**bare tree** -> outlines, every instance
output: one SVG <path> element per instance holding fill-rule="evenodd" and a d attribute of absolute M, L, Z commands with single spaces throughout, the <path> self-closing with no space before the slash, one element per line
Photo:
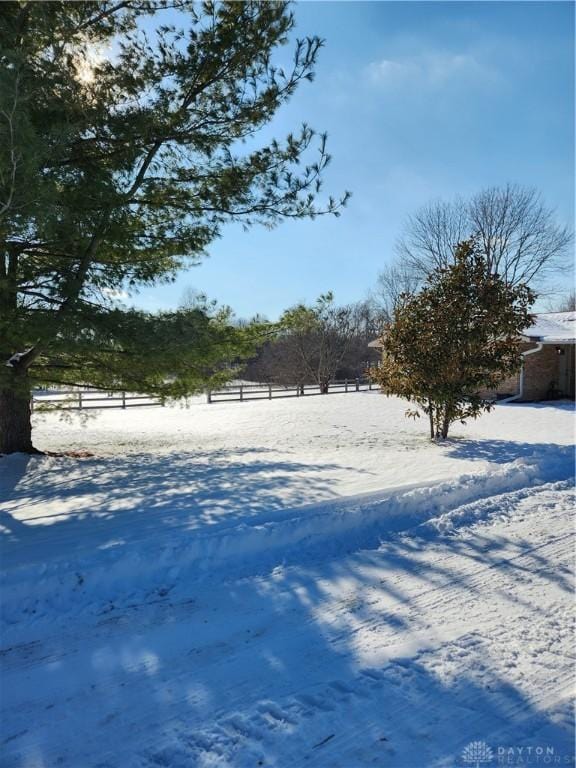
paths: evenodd
<path fill-rule="evenodd" d="M 549 311 L 554 312 L 576 312 L 576 291 L 572 290 L 570 293 L 566 294 L 561 298 L 549 303 Z"/>
<path fill-rule="evenodd" d="M 451 202 L 436 200 L 421 208 L 407 219 L 403 234 L 396 244 L 397 268 L 412 279 L 422 280 L 435 268 L 444 268 L 453 261 L 455 245 L 470 235 L 470 223 L 467 211 L 467 204 L 461 197 Z"/>
<path fill-rule="evenodd" d="M 372 298 L 349 305 L 353 317 L 353 334 L 346 352 L 343 357 L 335 375 L 337 379 L 362 377 L 366 375 L 367 370 L 377 364 L 381 358 L 380 350 L 369 347 L 369 343 L 381 335 L 389 319 L 388 315 L 381 305 Z"/>
<path fill-rule="evenodd" d="M 392 320 L 400 297 L 404 294 L 412 294 L 418 289 L 422 281 L 420 277 L 414 270 L 409 268 L 399 259 L 384 268 L 378 275 L 376 286 L 372 292 L 372 299 L 378 308 L 383 318 L 388 321 Z"/>
<path fill-rule="evenodd" d="M 387 319 L 381 309 L 373 302 L 368 300 L 340 307 L 334 304 L 331 293 L 319 299 L 314 306 L 297 305 L 284 313 L 280 326 L 280 330 L 263 345 L 256 356 L 246 365 L 243 375 L 250 380 L 302 387 L 306 384 L 317 384 L 326 391 L 330 380 L 337 378 L 350 378 L 361 377 L 369 367 L 381 359 L 379 351 L 368 347 L 369 342 L 380 335 Z"/>
<path fill-rule="evenodd" d="M 199 308 L 204 309 L 209 306 L 216 307 L 216 301 L 209 301 L 206 294 L 198 290 L 191 286 L 187 286 L 184 290 L 180 302 L 180 307 L 184 309 L 197 309 Z"/>
<path fill-rule="evenodd" d="M 557 311 L 576 311 L 576 292 L 573 290 L 565 299 L 561 305 L 560 309 Z"/>
<path fill-rule="evenodd" d="M 271 383 L 288 387 L 297 387 L 301 389 L 306 383 L 311 383 L 312 379 L 302 364 L 302 360 L 299 351 L 288 334 L 284 332 L 265 342 L 259 350 L 256 356 L 246 364 L 242 373 L 242 377 L 254 382 Z"/>
<path fill-rule="evenodd" d="M 357 317 L 352 306 L 337 307 L 334 303 L 333 294 L 327 293 L 319 298 L 314 306 L 298 305 L 286 311 L 281 320 L 286 329 L 286 339 L 292 349 L 294 358 L 298 361 L 298 368 L 306 378 L 319 385 L 322 393 L 327 393 L 330 380 L 334 379 L 337 371 L 357 334 Z"/>
<path fill-rule="evenodd" d="M 457 199 L 453 202 L 438 201 L 425 206 L 408 219 L 404 232 L 397 244 L 397 257 L 403 269 L 413 276 L 422 279 L 434 268 L 445 268 L 454 263 L 455 244 L 466 238 L 475 238 L 486 261 L 488 272 L 498 274 L 511 286 L 523 283 L 533 285 L 544 280 L 549 274 L 566 267 L 568 253 L 573 237 L 568 228 L 557 224 L 554 212 L 543 204 L 540 194 L 534 189 L 511 184 L 505 186 L 487 188 L 467 200 Z"/>
<path fill-rule="evenodd" d="M 472 198 L 468 206 L 468 213 L 473 234 L 477 236 L 491 272 L 500 274 L 508 285 L 532 284 L 536 277 L 541 278 L 549 273 L 565 266 L 565 259 L 573 237 L 567 228 L 558 226 L 553 211 L 545 207 L 538 192 L 534 189 L 509 184 L 502 188 L 494 187 L 484 190 Z"/>

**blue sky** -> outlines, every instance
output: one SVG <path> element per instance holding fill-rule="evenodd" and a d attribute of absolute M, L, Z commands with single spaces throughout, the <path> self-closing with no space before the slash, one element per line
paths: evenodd
<path fill-rule="evenodd" d="M 340 304 L 365 298 L 382 267 L 393 258 L 394 245 L 407 215 L 434 198 L 451 198 L 510 181 L 537 187 L 562 224 L 574 225 L 574 5 L 566 2 L 304 2 L 296 4 L 297 36 L 316 34 L 326 39 L 312 85 L 305 83 L 262 134 L 263 141 L 296 129 L 304 120 L 320 131 L 327 130 L 333 162 L 325 174 L 325 191 L 337 194 L 348 188 L 354 195 L 340 218 L 285 222 L 273 231 L 227 226 L 221 239 L 209 247 L 210 258 L 180 276 L 175 284 L 142 290 L 134 303 L 150 310 L 177 307 L 187 286 L 203 292 L 247 318 L 258 311 L 273 319 L 297 301 L 313 301 L 318 295 L 331 289 Z"/>

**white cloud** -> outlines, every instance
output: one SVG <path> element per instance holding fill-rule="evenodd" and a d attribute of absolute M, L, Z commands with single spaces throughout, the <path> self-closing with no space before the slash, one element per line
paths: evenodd
<path fill-rule="evenodd" d="M 456 79 L 467 78 L 479 78 L 491 74 L 489 70 L 482 67 L 474 56 L 465 53 L 459 54 L 438 51 L 394 59 L 382 59 L 370 63 L 366 69 L 366 75 L 369 82 L 376 86 L 381 87 L 415 84 L 433 87 L 438 87 Z"/>
<path fill-rule="evenodd" d="M 367 69 L 367 74 L 371 82 L 378 84 L 390 82 L 402 79 L 409 75 L 414 66 L 407 62 L 403 62 L 386 59 L 370 63 Z"/>

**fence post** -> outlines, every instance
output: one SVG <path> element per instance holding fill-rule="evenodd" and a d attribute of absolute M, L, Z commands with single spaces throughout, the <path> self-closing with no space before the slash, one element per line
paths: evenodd
<path fill-rule="evenodd" d="M 79 409 L 82 409 L 83 406 L 82 401 L 82 393 L 80 390 L 78 393 L 78 405 Z"/>
<path fill-rule="evenodd" d="M 345 392 L 348 392 L 348 380 L 346 377 L 345 382 Z"/>
<path fill-rule="evenodd" d="M 243 386 L 241 383 L 240 388 L 240 401 L 243 401 Z"/>
<path fill-rule="evenodd" d="M 209 405 L 212 401 L 212 394 L 210 389 L 208 389 L 206 395 L 207 393 L 207 402 Z"/>
<path fill-rule="evenodd" d="M 359 385 L 359 380 L 360 379 L 356 378 L 355 383 L 356 386 L 355 387 L 356 391 L 358 392 L 360 388 Z"/>
<path fill-rule="evenodd" d="M 371 392 L 372 388 L 372 380 L 370 376 L 369 381 L 369 389 Z"/>
<path fill-rule="evenodd" d="M 126 407 L 126 392 L 124 391 L 123 390 L 121 394 L 122 396 L 122 408 L 125 409 Z"/>
<path fill-rule="evenodd" d="M 268 396 L 271 401 L 272 398 L 272 386 L 270 383 L 268 386 Z"/>

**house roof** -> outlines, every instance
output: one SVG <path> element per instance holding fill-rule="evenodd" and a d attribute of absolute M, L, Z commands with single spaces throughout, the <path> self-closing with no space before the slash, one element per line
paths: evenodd
<path fill-rule="evenodd" d="M 544 344 L 576 344 L 576 312 L 570 311 L 568 312 L 560 312 L 542 313 L 535 315 L 535 320 L 533 324 L 522 332 L 521 337 L 525 340 L 540 342 Z M 382 347 L 382 341 L 380 337 L 370 342 L 368 346 L 374 348 L 378 348 Z"/>
<path fill-rule="evenodd" d="M 575 344 L 576 340 L 576 312 L 552 312 L 550 313 L 543 313 L 535 315 L 535 320 L 533 324 L 523 332 L 522 337 L 527 340 L 540 342 L 544 344 Z"/>

